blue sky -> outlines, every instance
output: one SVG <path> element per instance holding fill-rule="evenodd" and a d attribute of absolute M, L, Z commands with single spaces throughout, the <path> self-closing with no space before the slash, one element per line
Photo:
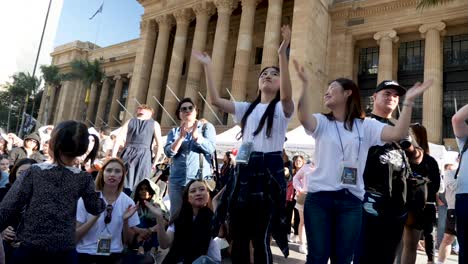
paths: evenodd
<path fill-rule="evenodd" d="M 64 0 L 60 18 L 54 43 L 54 47 L 77 40 L 95 42 L 100 46 L 103 47 L 133 39 L 138 38 L 139 34 L 139 25 L 141 16 L 143 13 L 143 7 L 135 0 L 105 0 L 104 5 L 103 12 L 98 14 L 91 20 L 89 19 L 99 8 L 103 0 Z"/>

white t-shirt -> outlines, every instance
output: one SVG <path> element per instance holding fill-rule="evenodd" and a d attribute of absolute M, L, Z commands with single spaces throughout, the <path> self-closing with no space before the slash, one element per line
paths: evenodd
<path fill-rule="evenodd" d="M 374 119 L 366 118 L 363 120 L 355 119 L 352 132 L 344 128 L 343 122 L 329 120 L 322 114 L 314 114 L 317 121 L 317 125 L 315 131 L 305 131 L 315 139 L 315 159 L 316 169 L 311 173 L 307 177 L 308 192 L 331 191 L 335 191 L 347 188 L 351 193 L 363 201 L 365 191 L 364 190 L 363 173 L 367 159 L 368 151 L 371 146 L 380 145 L 384 144 L 381 139 L 381 134 L 385 124 Z M 343 170 L 342 166 L 343 154 L 345 161 L 354 161 L 357 167 L 357 185 L 344 185 L 340 182 Z M 340 137 L 344 149 L 344 153 L 340 143 Z M 359 137 L 361 142 L 359 148 Z"/>
<path fill-rule="evenodd" d="M 458 165 L 460 166 L 459 173 L 457 178 L 458 184 L 457 190 L 457 194 L 468 193 L 468 149 L 463 155 L 461 158 L 461 163 Z M 462 150 L 465 143 L 468 139 L 468 137 L 463 137 L 465 138 L 456 138 L 458 146 L 460 151 Z"/>
<path fill-rule="evenodd" d="M 455 209 L 455 197 L 457 189 L 457 180 L 454 178 L 456 170 L 449 170 L 444 173 L 444 179 L 443 183 L 445 186 L 445 196 L 447 203 L 447 209 Z"/>
<path fill-rule="evenodd" d="M 217 243 L 212 239 L 211 238 L 207 254 L 207 255 L 216 261 L 221 262 L 221 260 L 222 262 L 220 249 Z M 172 224 L 168 226 L 167 232 L 170 232 L 175 233 L 175 226 L 176 225 Z"/>
<path fill-rule="evenodd" d="M 102 212 L 97 221 L 88 232 L 77 244 L 76 248 L 78 253 L 84 253 L 94 255 L 97 251 L 97 243 L 100 236 L 110 233 L 111 235 L 111 253 L 121 253 L 123 250 L 122 236 L 123 226 L 123 216 L 129 205 L 135 205 L 134 201 L 122 191 L 113 205 L 113 208 L 111 222 L 106 226 L 104 222 L 104 219 L 106 215 L 106 211 Z M 84 206 L 83 200 L 80 198 L 77 205 L 77 213 L 76 220 L 81 223 L 85 223 L 94 216 L 87 212 Z M 135 214 L 129 218 L 128 223 L 129 227 L 137 226 L 140 222 L 137 211 Z"/>
<path fill-rule="evenodd" d="M 266 134 L 268 120 L 266 120 L 262 129 L 254 138 L 253 134 L 259 125 L 261 118 L 269 105 L 260 103 L 256 106 L 247 119 L 244 129 L 243 137 L 242 139 L 243 143 L 252 142 L 253 144 L 253 151 L 263 152 L 267 153 L 268 152 L 282 151 L 284 146 L 286 131 L 287 133 L 288 124 L 291 118 L 287 118 L 284 114 L 283 110 L 282 103 L 278 102 L 275 107 L 273 122 L 271 132 L 271 137 L 268 138 Z M 234 102 L 235 110 L 234 121 L 239 124 L 240 124 L 243 117 L 251 103 L 247 102 Z"/>

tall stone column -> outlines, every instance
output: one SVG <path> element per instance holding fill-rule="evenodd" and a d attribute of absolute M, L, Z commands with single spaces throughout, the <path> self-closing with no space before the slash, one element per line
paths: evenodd
<path fill-rule="evenodd" d="M 213 76 L 214 86 L 221 91 L 221 90 L 225 88 L 221 88 L 224 75 L 225 58 L 229 35 L 230 20 L 232 12 L 237 6 L 237 0 L 215 0 L 214 3 L 216 5 L 218 16 L 217 22 L 214 42 L 213 44 L 212 61 Z M 203 116 L 210 121 L 214 121 L 215 119 L 208 107 L 205 106 Z M 209 94 L 206 95 L 209 97 Z"/>
<path fill-rule="evenodd" d="M 97 127 L 102 127 L 104 124 L 103 120 L 104 120 L 105 111 L 106 105 L 108 99 L 110 86 L 110 82 L 109 78 L 106 78 L 103 83 L 99 99 L 98 109 L 97 110 L 96 121 L 94 122 Z"/>
<path fill-rule="evenodd" d="M 46 106 L 48 98 L 49 91 L 54 88 L 51 86 L 46 84 L 41 98 L 41 102 L 38 113 L 37 118 L 38 121 L 40 125 L 45 125 L 45 121 L 44 113 Z"/>
<path fill-rule="evenodd" d="M 172 27 L 174 24 L 174 20 L 171 14 L 165 14 L 156 18 L 156 21 L 159 27 L 158 37 L 153 61 L 152 70 L 151 74 L 149 87 L 146 99 L 146 103 L 154 109 L 156 114 L 159 110 L 159 104 L 154 100 L 153 96 L 160 100 L 161 100 L 161 91 L 166 88 L 161 86 L 163 86 L 164 75 L 166 67 L 166 62 L 168 51 L 169 39 Z"/>
<path fill-rule="evenodd" d="M 356 41 L 352 35 L 350 34 L 352 33 L 346 33 L 345 36 L 345 50 L 344 67 L 342 70 L 343 76 L 350 79 L 353 79 L 354 75 L 354 59 L 355 45 Z M 358 82 L 357 81 L 356 78 L 354 81 Z"/>
<path fill-rule="evenodd" d="M 193 10 L 196 15 L 196 24 L 193 42 L 192 47 L 192 51 L 206 51 L 206 46 L 208 30 L 208 24 L 210 17 L 214 14 L 215 10 L 214 6 L 206 2 L 200 3 L 193 6 Z M 195 59 L 190 59 L 190 62 L 188 70 L 188 75 L 185 92 L 185 97 L 191 98 L 198 106 L 201 99 L 197 93 L 200 89 L 200 82 L 203 71 L 202 65 Z"/>
<path fill-rule="evenodd" d="M 183 9 L 177 11 L 173 14 L 176 20 L 177 26 L 175 38 L 172 53 L 169 71 L 168 76 L 167 86 L 180 98 L 183 94 L 180 90 L 179 86 L 181 77 L 187 41 L 188 30 L 189 24 L 194 17 L 192 9 Z M 175 109 L 178 103 L 176 98 L 170 92 L 166 92 L 164 100 L 164 106 L 171 115 Z M 164 126 L 169 126 L 174 125 L 168 115 L 165 112 L 162 116 L 161 124 Z"/>
<path fill-rule="evenodd" d="M 155 45 L 156 39 L 156 22 L 153 20 L 142 20 L 141 25 L 140 44 L 137 50 L 134 66 L 134 72 L 133 70 L 134 78 L 132 87 L 129 91 L 129 95 L 127 107 L 132 114 L 136 110 L 137 102 L 133 99 L 137 99 L 141 103 L 145 102 L 148 88 Z"/>
<path fill-rule="evenodd" d="M 55 108 L 54 103 L 57 92 L 58 87 L 51 86 L 53 87 L 49 87 L 48 101 L 46 107 L 45 105 L 44 114 L 44 124 L 52 124 L 53 122 L 54 121 L 50 118 L 54 115 L 52 114 L 55 110 Z"/>
<path fill-rule="evenodd" d="M 392 48 L 393 43 L 398 41 L 399 39 L 395 30 L 388 30 L 384 31 L 378 32 L 374 34 L 374 38 L 379 45 L 379 58 L 378 73 L 378 77 L 377 84 L 385 80 L 393 80 L 393 46 Z"/>
<path fill-rule="evenodd" d="M 256 6 L 261 1 L 257 0 L 242 0 L 242 12 L 239 30 L 234 70 L 232 84 L 232 94 L 237 101 L 242 101 L 246 100 L 248 75 L 250 62 L 250 57 L 252 49 Z"/>
<path fill-rule="evenodd" d="M 112 98 L 109 114 L 108 120 L 109 126 L 114 127 L 118 126 L 120 124 L 115 120 L 117 119 L 118 120 L 119 118 L 118 113 L 119 115 L 120 104 L 116 101 L 120 100 L 121 94 L 122 93 L 123 81 L 122 76 L 118 75 L 113 78 L 116 82 Z"/>
<path fill-rule="evenodd" d="M 423 124 L 426 128 L 428 132 L 428 141 L 439 144 L 442 142 L 443 95 L 443 63 L 442 56 L 441 33 L 446 27 L 445 23 L 441 22 L 435 22 L 437 23 L 423 24 L 419 29 L 425 39 L 424 75 L 424 81 L 433 80 L 432 87 L 425 92 L 423 96 Z"/>
<path fill-rule="evenodd" d="M 264 40 L 263 48 L 261 69 L 262 69 L 268 66 L 278 66 L 278 50 L 281 38 L 281 34 L 280 29 L 281 29 L 282 13 L 283 0 L 268 0 L 268 8 L 266 24 Z"/>
<path fill-rule="evenodd" d="M 88 105 L 86 111 L 86 117 L 88 125 L 92 125 L 88 122 L 95 122 L 96 111 L 95 107 L 95 103 L 97 99 L 98 95 L 98 87 L 96 83 L 91 84 L 91 88 L 88 101 L 87 103 Z"/>

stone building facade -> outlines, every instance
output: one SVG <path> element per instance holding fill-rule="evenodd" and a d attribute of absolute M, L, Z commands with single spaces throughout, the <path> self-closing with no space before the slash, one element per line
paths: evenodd
<path fill-rule="evenodd" d="M 437 143 L 448 143 L 453 136 L 450 123 L 456 105 L 460 107 L 468 102 L 468 0 L 457 0 L 434 8 L 416 9 L 419 0 L 137 0 L 145 8 L 140 27 L 140 38 L 102 48 L 88 42 L 77 41 L 57 47 L 52 54 L 53 62 L 65 72 L 70 70 L 70 62 L 74 59 L 100 60 L 107 76 L 102 84 L 91 87 L 88 96 L 86 87 L 78 81 L 68 81 L 44 94 L 38 121 L 53 123 L 68 119 L 84 120 L 97 126 L 108 125 L 115 127 L 130 118 L 138 104 L 147 103 L 156 109 L 156 118 L 166 129 L 174 125 L 170 116 L 175 119 L 176 98 L 189 97 L 195 99 L 200 109 L 199 113 L 221 129 L 232 125 L 231 118 L 205 105 L 206 91 L 202 65 L 190 58 L 192 50 L 206 51 L 213 57 L 214 81 L 223 97 L 239 101 L 256 98 L 258 74 L 263 67 L 278 64 L 277 50 L 281 41 L 280 28 L 281 24 L 291 24 L 292 38 L 288 56 L 305 65 L 310 74 L 313 93 L 309 101 L 315 111 L 324 111 L 322 98 L 329 81 L 339 77 L 351 78 L 359 84 L 366 108 L 371 106 L 371 96 L 378 82 L 394 78 L 410 88 L 413 82 L 434 79 L 434 85 L 415 106 L 412 119 L 428 127 L 429 141 Z M 291 66 L 294 99 L 297 99 L 298 78 Z M 291 129 L 299 125 L 295 119 L 291 124 Z"/>

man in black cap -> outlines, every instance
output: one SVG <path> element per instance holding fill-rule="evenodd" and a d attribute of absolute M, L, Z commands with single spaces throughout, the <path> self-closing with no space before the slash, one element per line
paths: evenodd
<path fill-rule="evenodd" d="M 406 217 L 405 194 L 406 178 L 409 174 L 407 159 L 404 152 L 397 142 L 381 143 L 385 145 L 374 146 L 369 149 L 365 170 L 363 175 L 366 193 L 364 200 L 363 221 L 360 242 L 357 248 L 354 259 L 355 264 L 371 263 L 392 264 L 395 258 L 396 252 L 403 233 Z M 373 95 L 373 110 L 369 117 L 393 126 L 395 122 L 392 118 L 392 113 L 397 107 L 401 96 L 406 93 L 406 89 L 395 81 L 385 80 L 378 85 Z"/>

